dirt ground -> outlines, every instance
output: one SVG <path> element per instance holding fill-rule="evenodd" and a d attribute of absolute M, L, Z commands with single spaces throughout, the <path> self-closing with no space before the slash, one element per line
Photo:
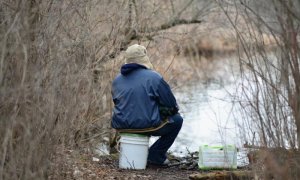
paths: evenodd
<path fill-rule="evenodd" d="M 92 153 L 88 152 L 82 152 L 74 150 L 68 150 L 58 150 L 56 155 L 52 158 L 53 162 L 51 166 L 51 172 L 49 175 L 49 179 L 74 179 L 83 180 L 90 179 L 94 180 L 98 179 L 111 180 L 136 180 L 140 179 L 147 180 L 152 180 L 161 179 L 159 180 L 189 179 L 189 175 L 199 172 L 200 171 L 195 169 L 191 170 L 186 170 L 182 169 L 177 166 L 166 168 L 151 167 L 147 167 L 146 170 L 136 170 L 118 169 L 118 157 L 114 156 L 107 156 L 95 157 Z"/>
<path fill-rule="evenodd" d="M 97 163 L 93 163 L 94 167 L 97 168 L 104 170 L 108 172 L 107 174 L 101 174 L 97 177 L 101 177 L 103 179 L 113 179 L 128 180 L 143 179 L 147 180 L 158 179 L 168 180 L 181 179 L 189 179 L 189 175 L 194 173 L 198 171 L 192 170 L 184 170 L 180 169 L 177 167 L 164 168 L 154 167 L 148 167 L 144 170 L 135 170 L 119 169 L 118 166 L 118 160 L 110 157 L 101 157 Z"/>
<path fill-rule="evenodd" d="M 62 179 L 83 180 L 138 180 L 173 180 L 196 179 L 245 179 L 244 177 L 248 177 L 249 172 L 245 169 L 241 169 L 234 171 L 219 170 L 205 171 L 198 170 L 197 164 L 194 160 L 189 161 L 190 157 L 184 158 L 179 158 L 170 156 L 172 167 L 163 168 L 161 167 L 148 167 L 144 170 L 131 170 L 118 168 L 118 158 L 117 154 L 105 156 L 97 156 L 88 150 L 80 150 L 58 149 L 56 154 L 51 158 L 50 172 L 47 179 L 53 179 L 58 180 Z M 189 163 L 182 164 L 183 160 Z M 191 159 L 195 158 L 192 155 Z M 250 179 L 252 178 L 245 178 Z"/>

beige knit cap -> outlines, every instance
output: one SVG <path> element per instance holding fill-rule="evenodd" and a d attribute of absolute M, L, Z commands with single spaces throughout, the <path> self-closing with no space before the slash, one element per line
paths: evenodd
<path fill-rule="evenodd" d="M 153 66 L 149 59 L 149 57 L 147 55 L 147 51 L 145 47 L 137 44 L 135 44 L 133 45 L 128 47 L 125 53 L 126 63 L 136 63 L 144 66 L 149 69 L 153 69 Z"/>

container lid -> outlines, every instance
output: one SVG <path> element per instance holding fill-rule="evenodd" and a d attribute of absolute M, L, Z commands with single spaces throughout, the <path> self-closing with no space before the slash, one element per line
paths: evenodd
<path fill-rule="evenodd" d="M 207 145 L 204 145 L 200 146 L 200 148 L 205 149 L 223 149 L 232 150 L 236 149 L 235 146 L 236 145 L 219 145 L 211 146 Z"/>
<path fill-rule="evenodd" d="M 135 137 L 149 137 L 147 135 L 141 134 L 125 133 L 120 133 L 120 136 L 124 136 Z"/>

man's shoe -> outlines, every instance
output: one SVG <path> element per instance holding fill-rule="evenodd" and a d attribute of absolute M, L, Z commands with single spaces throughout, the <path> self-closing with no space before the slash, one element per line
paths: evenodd
<path fill-rule="evenodd" d="M 162 163 L 158 163 L 151 161 L 148 160 L 147 165 L 151 167 L 151 166 L 154 167 L 168 167 L 170 163 L 171 162 L 167 159 L 161 164 Z"/>
<path fill-rule="evenodd" d="M 163 163 L 163 165 L 167 165 L 167 167 L 170 163 L 170 162 L 167 158 Z"/>

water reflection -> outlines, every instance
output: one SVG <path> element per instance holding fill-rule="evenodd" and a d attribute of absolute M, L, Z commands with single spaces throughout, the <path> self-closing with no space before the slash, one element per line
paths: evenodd
<path fill-rule="evenodd" d="M 235 91 L 233 85 L 228 85 L 221 87 L 217 84 L 212 84 L 205 87 L 200 84 L 194 84 L 185 87 L 180 90 L 175 92 L 178 102 L 181 106 L 181 112 L 184 118 L 184 123 L 182 129 L 171 150 L 177 153 L 183 151 L 187 148 L 191 151 L 197 151 L 200 145 L 206 144 L 210 145 L 231 144 L 238 144 L 237 132 L 235 124 L 234 108 L 234 104 L 231 100 L 231 96 L 227 93 Z"/>

